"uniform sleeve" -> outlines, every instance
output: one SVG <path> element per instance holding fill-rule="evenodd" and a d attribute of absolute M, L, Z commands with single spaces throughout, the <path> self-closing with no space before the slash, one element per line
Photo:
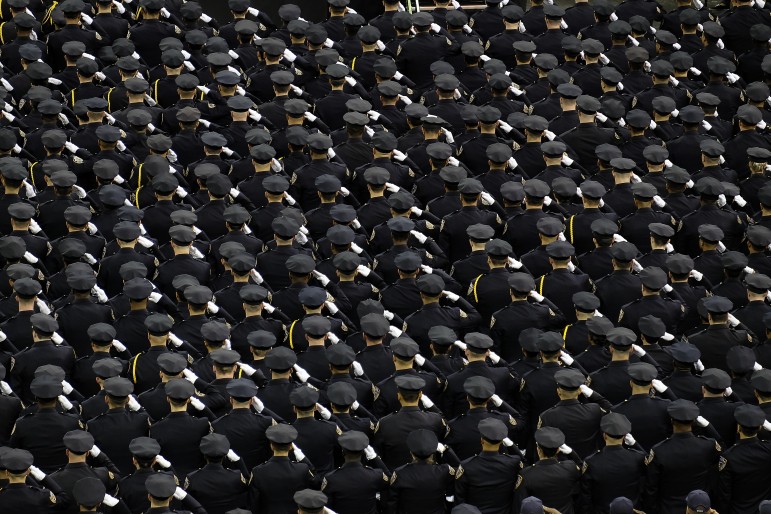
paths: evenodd
<path fill-rule="evenodd" d="M 589 461 L 585 461 L 582 468 L 582 473 L 580 485 L 581 492 L 580 493 L 580 514 L 591 514 L 593 502 L 592 499 L 592 493 L 593 485 L 592 474 Z"/>
<path fill-rule="evenodd" d="M 720 512 L 729 510 L 732 500 L 733 473 L 726 457 L 721 457 L 719 463 L 718 490 L 717 507 Z"/>
<path fill-rule="evenodd" d="M 468 478 L 465 474 L 464 469 L 462 465 L 460 465 L 455 472 L 454 492 L 455 500 L 455 505 L 459 504 L 464 503 L 468 495 Z"/>
<path fill-rule="evenodd" d="M 399 486 L 397 473 L 394 471 L 391 475 L 386 497 L 385 506 L 385 514 L 397 514 L 399 501 Z"/>
<path fill-rule="evenodd" d="M 659 482 L 661 474 L 661 467 L 656 458 L 653 448 L 645 459 L 646 467 L 646 483 L 643 498 L 643 502 L 642 506 L 646 514 L 658 514 L 658 499 L 660 486 Z"/>

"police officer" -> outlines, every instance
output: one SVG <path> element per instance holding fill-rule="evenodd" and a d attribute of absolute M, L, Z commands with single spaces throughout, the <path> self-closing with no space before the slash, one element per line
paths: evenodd
<path fill-rule="evenodd" d="M 625 437 L 630 434 L 633 425 L 625 416 L 615 413 L 609 413 L 602 417 L 600 424 L 605 447 L 585 459 L 582 469 L 581 485 L 582 501 L 588 502 L 599 512 L 609 512 L 608 505 L 611 505 L 611 496 L 617 497 L 622 493 L 633 502 L 637 502 L 645 479 L 645 454 L 634 448 L 628 448 L 624 446 Z M 620 488 L 617 479 L 624 476 L 625 483 Z"/>
<path fill-rule="evenodd" d="M 443 417 L 435 412 L 421 412 L 418 405 L 421 400 L 423 389 L 426 383 L 423 378 L 415 376 L 400 376 L 395 379 L 398 397 L 401 409 L 397 412 L 384 416 L 376 425 L 374 437 L 374 446 L 384 458 L 384 462 L 389 469 L 395 469 L 399 466 L 409 462 L 409 448 L 405 440 L 407 435 L 414 430 L 423 429 L 433 432 L 437 439 L 442 440 L 446 437 L 447 428 Z"/>
<path fill-rule="evenodd" d="M 712 439 L 692 434 L 693 424 L 700 413 L 698 407 L 688 400 L 676 400 L 669 405 L 667 409 L 672 421 L 673 435 L 669 438 L 653 447 L 645 460 L 647 475 L 643 503 L 651 508 L 657 508 L 664 512 L 674 512 L 683 506 L 685 495 L 695 489 L 707 487 L 711 476 L 717 472 L 722 449 L 719 443 Z M 689 455 L 688 459 L 681 459 L 684 451 Z M 694 467 L 698 464 L 698 471 Z"/>
<path fill-rule="evenodd" d="M 524 498 L 528 496 L 534 496 L 542 499 L 544 505 L 562 512 L 570 513 L 574 512 L 574 505 L 579 499 L 581 471 L 576 462 L 577 457 L 570 447 L 565 444 L 565 436 L 558 428 L 550 427 L 538 428 L 535 434 L 535 439 L 539 460 L 534 464 L 522 470 L 516 484 L 517 498 Z M 568 460 L 558 461 L 559 453 L 567 454 Z M 547 484 L 556 484 L 556 486 L 547 486 Z"/>
<path fill-rule="evenodd" d="M 514 501 L 514 489 L 523 466 L 522 458 L 516 454 L 499 454 L 502 442 L 507 436 L 508 431 L 506 425 L 500 420 L 493 418 L 487 418 L 478 422 L 478 430 L 481 437 L 482 451 L 477 455 L 462 461 L 456 473 L 455 490 L 456 497 L 459 502 L 477 506 L 481 512 L 490 513 L 497 512 L 502 513 L 509 510 Z M 486 491 L 490 487 L 489 480 L 495 476 L 497 480 L 496 495 L 489 495 Z M 490 470 L 496 470 L 492 475 Z"/>
<path fill-rule="evenodd" d="M 597 443 L 601 417 L 610 410 L 611 404 L 598 392 L 591 389 L 584 385 L 585 378 L 579 370 L 566 369 L 557 371 L 554 376 L 560 401 L 554 406 L 541 413 L 538 423 L 539 428 L 544 426 L 557 428 L 561 430 L 565 437 L 566 444 L 571 445 L 579 455 L 589 455 L 598 450 Z M 579 403 L 577 398 L 582 395 L 592 403 L 584 404 Z"/>
<path fill-rule="evenodd" d="M 294 508 L 293 497 L 296 491 L 309 487 L 314 484 L 315 478 L 311 468 L 306 462 L 300 462 L 297 449 L 294 449 L 294 456 L 299 458 L 297 462 L 290 460 L 289 455 L 293 448 L 293 444 L 297 437 L 297 430 L 289 425 L 282 424 L 272 426 L 267 429 L 265 434 L 270 444 L 273 455 L 268 461 L 253 468 L 249 486 L 248 496 L 250 508 L 254 510 L 277 512 Z"/>
<path fill-rule="evenodd" d="M 199 448 L 206 461 L 206 466 L 192 472 L 185 478 L 184 487 L 185 491 L 195 497 L 207 511 L 215 512 L 245 504 L 248 486 L 245 474 L 240 470 L 226 469 L 222 464 L 226 456 L 231 460 L 233 456 L 228 438 L 220 434 L 208 434 L 201 439 Z M 241 464 L 240 457 L 236 454 L 239 464 Z"/>

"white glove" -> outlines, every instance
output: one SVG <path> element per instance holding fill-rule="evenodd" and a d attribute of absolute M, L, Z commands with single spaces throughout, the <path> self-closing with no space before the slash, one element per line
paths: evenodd
<path fill-rule="evenodd" d="M 230 449 L 227 454 L 226 456 L 229 461 L 234 462 L 238 462 L 240 459 L 240 457 L 234 450 Z"/>
<path fill-rule="evenodd" d="M 564 364 L 565 363 L 568 367 L 572 365 L 574 361 L 573 357 L 563 350 L 560 350 L 560 358 Z"/>
<path fill-rule="evenodd" d="M 260 13 L 261 12 L 257 9 L 253 7 L 249 7 L 247 10 L 249 14 L 255 17 L 258 17 Z"/>
<path fill-rule="evenodd" d="M 522 263 L 514 258 L 509 256 L 508 261 L 508 266 L 511 268 L 515 269 L 519 269 L 522 267 Z"/>
<path fill-rule="evenodd" d="M 434 405 L 434 403 L 429 397 L 424 394 L 425 395 L 421 395 L 420 401 L 422 406 L 427 409 L 431 409 Z"/>
<path fill-rule="evenodd" d="M 32 234 L 37 234 L 42 231 L 41 227 L 39 225 L 34 219 L 30 219 L 30 224 L 29 229 Z"/>
<path fill-rule="evenodd" d="M 588 386 L 582 383 L 579 387 L 580 391 L 585 397 L 590 398 L 594 393 L 593 389 L 592 389 Z"/>
<path fill-rule="evenodd" d="M 187 368 L 183 370 L 183 374 L 186 380 L 187 380 L 194 385 L 195 381 L 199 380 L 199 378 L 196 373 L 195 373 L 191 370 Z"/>
<path fill-rule="evenodd" d="M 62 384 L 64 394 L 67 395 L 71 394 L 73 392 L 73 388 L 71 384 L 65 380 L 62 380 L 61 384 Z"/>
<path fill-rule="evenodd" d="M 260 273 L 255 269 L 251 269 L 249 273 L 251 278 L 255 281 L 256 284 L 261 284 L 265 281 L 264 280 Z"/>
<path fill-rule="evenodd" d="M 408 97 L 404 95 L 400 94 L 399 96 L 398 94 L 399 99 L 406 105 L 408 105 L 412 104 L 412 100 Z"/>
<path fill-rule="evenodd" d="M 441 27 L 436 23 L 432 23 L 430 27 L 432 32 L 438 33 L 441 31 Z"/>
<path fill-rule="evenodd" d="M 351 250 L 358 255 L 360 255 L 365 250 L 355 243 L 352 242 L 350 246 Z"/>
<path fill-rule="evenodd" d="M 544 301 L 545 297 L 533 289 L 531 292 L 530 290 L 529 296 L 535 300 L 536 302 L 540 303 Z"/>
<path fill-rule="evenodd" d="M 493 364 L 497 364 L 499 363 L 501 359 L 499 355 L 496 352 L 490 351 L 489 357 L 490 359 Z"/>
<path fill-rule="evenodd" d="M 327 287 L 330 283 L 330 279 L 325 275 L 317 270 L 313 270 L 312 273 L 315 278 L 321 283 L 323 287 Z"/>
<path fill-rule="evenodd" d="M 93 457 L 98 457 L 101 453 L 101 452 L 100 448 L 96 445 L 95 445 L 89 450 L 89 454 Z"/>
<path fill-rule="evenodd" d="M 762 370 L 764 368 L 759 363 L 755 362 L 753 366 L 753 370 L 756 371 Z"/>
<path fill-rule="evenodd" d="M 193 407 L 197 410 L 199 411 L 203 411 L 206 407 L 205 406 L 201 400 L 195 397 L 191 397 L 190 402 Z"/>
<path fill-rule="evenodd" d="M 668 388 L 662 381 L 658 379 L 654 379 L 653 381 L 652 379 L 652 385 L 653 387 L 658 393 L 663 394 Z"/>
<path fill-rule="evenodd" d="M 51 311 L 47 304 L 42 300 L 38 298 L 34 301 L 36 305 L 42 314 L 50 315 Z M 68 394 L 70 393 L 65 393 Z"/>
<path fill-rule="evenodd" d="M 269 314 L 274 312 L 277 309 L 269 303 L 265 302 L 263 302 L 263 307 L 265 311 L 269 313 Z"/>
<path fill-rule="evenodd" d="M 6 395 L 11 395 L 13 391 L 12 390 L 12 389 L 8 383 L 4 381 L 0 381 L 0 390 Z"/>
<path fill-rule="evenodd" d="M 414 358 L 415 363 L 420 367 L 423 367 L 426 361 L 425 357 L 419 354 L 416 354 Z"/>
<path fill-rule="evenodd" d="M 442 291 L 442 295 L 448 299 L 452 302 L 456 302 L 460 299 L 459 295 L 456 294 L 449 291 Z"/>
<path fill-rule="evenodd" d="M 133 395 L 129 395 L 128 400 L 128 405 L 129 409 L 133 412 L 136 412 L 140 410 L 141 406 Z"/>
<path fill-rule="evenodd" d="M 113 507 L 115 506 L 119 503 L 118 499 L 106 493 L 105 493 L 102 504 L 103 503 L 109 507 Z M 125 7 L 124 10 L 125 12 Z"/>
<path fill-rule="evenodd" d="M 324 304 L 331 314 L 334 315 L 339 311 L 339 309 L 333 302 L 329 301 L 325 301 Z"/>
<path fill-rule="evenodd" d="M 52 341 L 57 345 L 61 345 L 64 341 L 61 335 L 56 332 L 54 332 L 51 338 Z"/>
<path fill-rule="evenodd" d="M 633 344 L 632 349 L 634 352 L 638 357 L 642 357 L 646 355 L 646 351 L 641 347 L 639 345 Z"/>
<path fill-rule="evenodd" d="M 733 393 L 733 389 L 729 386 L 725 391 L 725 395 L 726 397 L 730 397 Z"/>
<path fill-rule="evenodd" d="M 495 202 L 494 198 L 487 192 L 482 192 L 481 195 L 481 200 L 484 205 L 489 206 L 494 204 Z"/>
<path fill-rule="evenodd" d="M 635 446 L 636 442 L 635 438 L 633 437 L 631 433 L 624 435 L 624 441 L 626 444 L 630 446 Z"/>
<path fill-rule="evenodd" d="M 467 349 L 467 344 L 459 340 L 457 340 L 453 342 L 453 345 L 464 351 Z"/>
<path fill-rule="evenodd" d="M 495 394 L 492 395 L 491 400 L 496 407 L 500 407 L 502 405 L 503 401 L 500 397 L 499 395 Z"/>
<path fill-rule="evenodd" d="M 394 184 L 390 183 L 387 182 L 385 186 L 386 190 L 393 193 L 400 191 L 400 187 Z"/>
<path fill-rule="evenodd" d="M 355 87 L 357 83 L 357 82 L 353 77 L 347 76 L 344 79 L 347 84 L 352 87 Z"/>
<path fill-rule="evenodd" d="M 425 265 L 420 265 L 420 269 L 426 274 L 431 274 L 433 273 L 433 269 L 429 266 Z"/>
<path fill-rule="evenodd" d="M 424 244 L 426 241 L 428 237 L 424 234 L 416 230 L 411 230 L 410 233 L 412 235 L 417 239 L 419 243 Z"/>
<path fill-rule="evenodd" d="M 358 361 L 353 361 L 352 366 L 355 376 L 360 377 L 364 375 L 364 371 L 361 365 Z"/>
<path fill-rule="evenodd" d="M 187 496 L 187 492 L 183 489 L 179 487 L 177 487 L 173 495 L 174 498 L 181 501 L 182 500 Z"/>
<path fill-rule="evenodd" d="M 368 445 L 364 450 L 365 456 L 367 460 L 372 460 L 376 458 L 377 457 L 377 453 L 376 452 L 372 446 Z"/>
<path fill-rule="evenodd" d="M 263 402 L 256 396 L 252 398 L 252 405 L 254 408 L 256 412 L 261 413 L 264 409 L 265 408 Z"/>
<path fill-rule="evenodd" d="M 69 411 L 72 410 L 73 406 L 71 402 L 64 396 L 59 394 L 58 399 L 58 400 L 60 404 L 65 411 Z"/>
<path fill-rule="evenodd" d="M 311 122 L 315 122 L 317 119 L 317 115 L 316 117 L 313 113 L 307 112 L 304 115 L 304 116 L 307 120 Z"/>
<path fill-rule="evenodd" d="M 182 346 L 183 342 L 179 337 L 174 334 L 170 332 L 168 336 L 169 337 L 169 341 L 176 347 L 178 347 Z"/>
<path fill-rule="evenodd" d="M 324 420 L 329 420 L 331 417 L 331 412 L 326 408 L 322 405 L 317 403 L 316 405 L 316 409 Z"/>
<path fill-rule="evenodd" d="M 403 331 L 396 327 L 392 325 L 390 325 L 388 331 L 389 335 L 390 335 L 395 338 L 400 337 L 403 333 Z"/>
<path fill-rule="evenodd" d="M 45 479 L 46 475 L 42 470 L 37 467 L 33 465 L 29 469 L 30 473 L 36 480 L 41 481 Z"/>
<path fill-rule="evenodd" d="M 365 277 L 367 277 L 370 275 L 371 271 L 369 268 L 363 265 L 358 265 L 356 269 L 356 271 L 360 274 Z"/>
<path fill-rule="evenodd" d="M 703 416 L 699 416 L 696 418 L 696 422 L 699 426 L 704 427 L 708 426 L 709 425 L 709 421 L 705 418 Z"/>
<path fill-rule="evenodd" d="M 220 308 L 213 301 L 209 301 L 208 303 L 207 301 L 207 311 L 212 314 L 215 314 L 219 312 Z"/>
<path fill-rule="evenodd" d="M 305 455 L 295 443 L 292 443 L 292 447 L 297 461 L 301 461 L 305 459 Z"/>
<path fill-rule="evenodd" d="M 740 323 L 741 322 L 730 313 L 728 313 L 728 321 L 731 326 L 734 327 L 738 326 Z"/>
<path fill-rule="evenodd" d="M 255 374 L 257 370 L 253 367 L 249 365 L 244 363 L 238 362 L 237 365 L 244 373 L 245 374 L 250 377 L 254 375 Z"/>
<path fill-rule="evenodd" d="M 566 455 L 569 455 L 573 451 L 571 447 L 566 444 L 564 444 L 559 447 L 560 452 Z"/>
<path fill-rule="evenodd" d="M 762 426 L 763 429 L 767 431 L 771 431 L 771 422 L 767 421 L 765 421 Z"/>
<path fill-rule="evenodd" d="M 448 144 L 453 144 L 454 142 L 454 138 L 452 134 L 448 129 L 444 128 L 441 129 L 445 136 L 446 140 Z M 456 166 L 458 166 L 457 161 L 456 159 L 456 164 L 452 164 Z M 449 159 L 453 159 L 452 157 Z M 457 94 L 457 89 L 456 92 Z"/>
<path fill-rule="evenodd" d="M 414 206 L 410 208 L 410 212 L 414 214 L 419 217 L 422 216 L 423 212 L 423 210 L 415 206 Z"/>
<path fill-rule="evenodd" d="M 145 248 L 151 248 L 154 246 L 154 242 L 151 240 L 143 236 L 140 236 L 137 240 L 138 243 Z"/>
<path fill-rule="evenodd" d="M 296 363 L 293 367 L 295 371 L 295 373 L 297 377 L 302 383 L 306 383 L 310 376 L 308 372 L 297 364 Z"/>
<path fill-rule="evenodd" d="M 167 469 L 171 467 L 171 463 L 166 458 L 159 454 L 155 458 L 155 462 L 159 464 L 163 468 Z"/>
<path fill-rule="evenodd" d="M 653 200 L 656 206 L 660 208 L 664 208 L 666 206 L 666 202 L 658 195 L 654 195 Z"/>
<path fill-rule="evenodd" d="M 437 446 L 436 451 L 440 453 L 444 453 L 446 451 L 447 447 L 447 446 L 442 443 L 437 443 Z"/>
<path fill-rule="evenodd" d="M 294 62 L 297 56 L 291 50 L 287 49 L 285 49 L 282 56 L 290 62 Z"/>
<path fill-rule="evenodd" d="M 704 371 L 705 368 L 703 364 L 700 359 L 694 363 L 694 367 L 696 370 L 696 371 L 700 372 Z"/>

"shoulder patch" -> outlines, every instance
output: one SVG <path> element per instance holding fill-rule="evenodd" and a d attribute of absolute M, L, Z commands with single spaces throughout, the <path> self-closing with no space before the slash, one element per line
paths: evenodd
<path fill-rule="evenodd" d="M 397 479 L 397 473 L 395 472 L 394 471 L 390 479 L 390 484 L 393 485 Z"/>
<path fill-rule="evenodd" d="M 726 458 L 721 456 L 719 460 L 719 470 L 722 471 L 725 467 L 727 464 L 727 460 Z"/>
<path fill-rule="evenodd" d="M 648 465 L 652 462 L 655 456 L 654 450 L 652 449 L 651 449 L 648 455 L 645 459 L 645 464 Z"/>
<path fill-rule="evenodd" d="M 455 476 L 456 480 L 461 478 L 464 472 L 462 465 L 459 465 L 456 471 L 455 472 Z"/>

